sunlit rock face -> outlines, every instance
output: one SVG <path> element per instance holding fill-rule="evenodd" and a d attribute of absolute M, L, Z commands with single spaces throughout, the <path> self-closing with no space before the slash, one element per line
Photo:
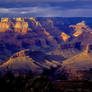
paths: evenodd
<path fill-rule="evenodd" d="M 87 45 L 85 49 L 85 50 L 78 54 L 64 61 L 63 60 L 62 67 L 60 70 L 62 71 L 63 70 L 68 74 L 68 78 L 71 79 L 83 79 L 83 76 L 87 76 L 85 75 L 84 74 L 85 71 L 90 71 L 90 70 L 92 67 L 92 53 L 90 53 L 91 48 L 90 50 L 89 47 L 89 45 Z"/>
<path fill-rule="evenodd" d="M 1 18 L 1 22 L 9 22 L 9 18 Z"/>
<path fill-rule="evenodd" d="M 16 22 L 14 26 L 15 32 L 27 33 L 29 27 L 28 22 L 26 22 L 25 23 L 24 18 L 22 18 L 18 17 L 20 18 L 15 18 Z"/>
<path fill-rule="evenodd" d="M 0 32 L 8 32 L 11 31 L 11 32 L 21 32 L 21 33 L 27 33 L 29 27 L 28 22 L 26 22 L 24 21 L 24 18 L 21 18 L 19 17 L 19 18 L 14 18 L 15 21 L 16 21 L 15 23 L 12 22 L 11 19 L 8 18 L 1 18 L 1 22 L 0 22 L 0 28 L 1 29 Z M 12 30 L 11 27 L 13 28 Z M 14 30 L 13 30 L 14 29 Z"/>
<path fill-rule="evenodd" d="M 47 29 L 44 29 L 44 34 L 48 36 L 50 36 L 50 33 L 45 30 Z"/>
<path fill-rule="evenodd" d="M 71 28 L 72 26 L 75 30 L 75 33 L 73 35 L 76 37 L 82 34 L 82 31 L 83 33 L 86 29 L 86 31 L 91 29 L 89 28 L 88 27 L 85 23 L 85 21 L 81 21 L 83 22 L 78 23 L 75 25 L 70 25 Z"/>
<path fill-rule="evenodd" d="M 18 17 L 19 18 L 15 18 L 16 22 L 23 22 L 24 20 L 24 18 Z"/>
<path fill-rule="evenodd" d="M 86 22 L 83 21 L 81 22 L 76 21 L 74 24 L 73 21 L 66 18 L 37 18 L 31 17 L 27 18 L 23 18 L 17 17 L 19 18 L 1 18 L 0 27 L 0 49 L 0 60 L 4 62 L 7 61 L 12 54 L 23 49 L 27 49 L 31 48 L 33 51 L 40 50 L 45 52 L 46 53 L 53 53 L 56 55 L 62 55 L 66 58 L 69 58 L 81 52 L 88 43 L 91 44 L 92 44 L 92 31 L 90 27 L 89 29 L 89 24 L 87 27 Z M 8 53 L 9 53 L 7 56 L 5 55 Z M 74 28 L 74 29 L 72 28 L 73 26 Z M 59 48 L 57 47 L 60 46 Z"/>
<path fill-rule="evenodd" d="M 21 32 L 22 26 L 23 25 L 19 22 L 16 22 L 15 27 L 15 32 Z"/>
<path fill-rule="evenodd" d="M 14 25 L 15 31 L 16 32 L 27 33 L 28 29 L 28 23 L 26 22 L 16 22 L 15 27 Z"/>
<path fill-rule="evenodd" d="M 65 41 L 69 39 L 71 37 L 69 36 L 63 32 L 61 34 L 61 38 Z"/>
<path fill-rule="evenodd" d="M 9 30 L 10 27 L 9 20 L 8 18 L 1 18 L 0 27 L 0 32 L 5 32 L 5 31 Z"/>
<path fill-rule="evenodd" d="M 10 25 L 7 23 L 3 23 L 5 22 L 1 23 L 0 24 L 0 30 L 1 28 L 0 32 L 5 32 L 9 29 Z"/>
<path fill-rule="evenodd" d="M 36 20 L 36 18 L 31 17 L 29 18 L 32 23 L 33 26 L 38 27 L 42 27 L 40 23 L 38 23 L 40 22 Z"/>
<path fill-rule="evenodd" d="M 9 60 L 2 65 L 0 66 L 0 70 L 3 72 L 7 72 L 9 69 L 11 72 L 15 72 L 13 71 L 18 72 L 26 72 L 31 71 L 33 75 L 34 74 L 42 74 L 46 68 L 46 70 L 50 70 L 52 67 L 55 68 L 56 68 L 61 65 L 61 63 L 64 58 L 62 57 L 50 55 L 48 55 L 40 51 L 32 51 L 29 49 L 25 50 L 23 50 L 14 54 L 15 55 L 11 56 Z M 57 58 L 54 57 L 59 57 L 59 59 Z"/>
<path fill-rule="evenodd" d="M 22 26 L 23 24 L 22 29 L 23 34 L 24 33 L 27 33 L 29 27 L 27 22 L 23 22 Z"/>

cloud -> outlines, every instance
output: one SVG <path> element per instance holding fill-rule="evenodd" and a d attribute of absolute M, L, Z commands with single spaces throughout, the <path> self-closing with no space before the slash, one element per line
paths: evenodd
<path fill-rule="evenodd" d="M 58 6 L 52 7 L 40 7 L 34 6 L 36 7 L 32 7 L 18 8 L 7 8 L 9 9 L 4 8 L 0 8 L 0 13 L 3 13 L 1 14 L 5 16 L 5 14 L 7 18 L 7 14 L 9 16 L 14 16 L 12 17 L 19 16 L 26 16 L 41 17 L 92 17 L 92 12 L 91 14 L 92 9 L 83 9 L 79 8 L 71 9 L 72 8 L 68 9 L 60 9 L 62 8 Z"/>
<path fill-rule="evenodd" d="M 0 2 L 70 2 L 74 1 L 72 2 L 79 1 L 77 2 L 82 1 L 92 1 L 92 0 L 0 0 Z"/>
<path fill-rule="evenodd" d="M 0 13 L 9 13 L 9 10 L 6 8 L 0 8 Z"/>
<path fill-rule="evenodd" d="M 91 3 L 32 3 L 27 6 L 23 5 L 25 6 L 17 7 L 18 8 L 14 7 L 4 8 L 0 8 L 0 17 L 15 17 L 19 16 L 24 17 L 25 15 L 25 17 L 29 16 L 36 17 L 92 17 L 92 12 L 91 14 L 92 10 L 92 6 Z"/>

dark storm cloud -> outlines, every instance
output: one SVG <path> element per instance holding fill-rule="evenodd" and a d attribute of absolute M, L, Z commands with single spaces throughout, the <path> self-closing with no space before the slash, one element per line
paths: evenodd
<path fill-rule="evenodd" d="M 0 2 L 66 2 L 69 1 L 67 2 L 72 1 L 92 1 L 92 0 L 0 0 Z"/>
<path fill-rule="evenodd" d="M 0 16 L 5 16 L 5 17 L 9 16 L 10 17 L 25 16 L 40 17 L 92 17 L 92 7 L 91 3 L 92 4 L 91 0 L 24 0 L 20 1 L 22 0 L 2 0 L 4 1 L 11 2 L 11 4 L 7 3 L 8 4 L 1 4 L 0 2 Z M 26 3 L 15 3 L 12 1 L 19 1 L 24 2 L 26 1 Z M 30 3 L 27 1 L 31 1 L 31 3 Z M 32 1 L 33 1 L 36 3 L 32 3 Z M 43 3 L 45 2 L 46 1 L 46 2 L 47 3 Z M 47 1 L 49 1 L 51 2 L 47 2 Z M 35 1 L 40 1 L 38 2 Z M 54 2 L 55 1 L 57 2 Z"/>
<path fill-rule="evenodd" d="M 27 7 L 15 8 L 0 8 L 0 14 L 4 15 L 8 16 L 6 15 L 12 16 L 16 16 L 14 15 L 19 16 L 26 16 L 41 17 L 91 17 L 92 15 L 91 11 L 92 13 L 92 8 L 91 4 L 89 8 L 89 5 L 87 5 L 83 6 L 85 5 L 81 6 L 82 5 L 76 6 L 77 5 L 70 7 L 68 7 L 57 5 L 43 4 L 45 5 L 40 6 L 42 5 L 36 5 L 31 7 Z"/>

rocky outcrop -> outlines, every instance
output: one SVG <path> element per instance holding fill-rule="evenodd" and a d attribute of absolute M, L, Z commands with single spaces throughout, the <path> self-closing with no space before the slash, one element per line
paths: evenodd
<path fill-rule="evenodd" d="M 92 44 L 92 35 L 91 28 L 89 28 L 86 24 L 86 22 L 77 23 L 76 25 L 67 18 L 66 19 L 60 18 L 35 18 L 31 17 L 27 18 L 23 18 L 17 17 L 19 18 L 1 18 L 0 27 L 0 43 L 2 43 L 5 49 L 5 51 L 0 50 L 1 55 L 0 60 L 4 62 L 6 62 L 3 60 L 7 60 L 12 54 L 17 52 L 18 51 L 25 49 L 27 49 L 31 48 L 33 52 L 34 51 L 39 51 L 37 50 L 44 51 L 46 53 L 54 53 L 56 55 L 60 55 L 66 57 L 64 58 L 69 58 L 81 52 L 87 44 Z M 7 52 L 11 53 L 8 55 L 10 56 L 5 57 Z M 76 31 L 78 34 L 79 35 L 75 37 L 74 34 L 76 34 Z M 74 25 L 74 29 L 70 28 L 73 27 Z M 69 25 L 73 25 L 70 27 L 69 26 Z M 59 49 L 58 46 L 59 46 L 60 46 Z M 67 19 L 67 23 L 66 21 Z M 58 49 L 57 51 L 57 47 Z M 4 52 L 6 53 L 3 53 Z M 2 57 L 4 58 L 1 58 Z"/>
<path fill-rule="evenodd" d="M 70 25 L 70 27 L 75 28 L 75 33 L 72 35 L 76 37 L 80 35 L 86 30 L 87 31 L 91 31 L 91 30 L 85 23 L 85 21 L 81 21 L 83 22 L 78 23 L 75 25 Z"/>
<path fill-rule="evenodd" d="M 71 37 L 69 36 L 63 32 L 61 34 L 61 38 L 65 41 L 69 39 Z"/>
<path fill-rule="evenodd" d="M 85 79 L 86 77 L 84 76 L 88 76 L 84 74 L 87 74 L 83 71 L 90 71 L 90 70 L 92 67 L 92 53 L 89 53 L 90 49 L 89 50 L 89 45 L 87 45 L 87 46 L 83 52 L 79 53 L 79 54 L 72 57 L 64 61 L 63 60 L 62 67 L 60 70 L 61 72 L 63 70 L 66 74 L 67 72 L 67 77 L 70 79 Z"/>
<path fill-rule="evenodd" d="M 38 51 L 32 51 L 28 49 L 27 50 L 23 50 L 14 54 L 15 55 L 11 56 L 11 58 L 6 62 L 2 65 L 0 67 L 1 72 L 5 72 L 9 71 L 14 72 L 24 72 L 22 73 L 31 71 L 33 75 L 34 74 L 39 74 L 43 73 L 44 70 L 48 70 L 52 68 L 55 68 L 61 65 L 60 59 L 59 61 L 57 57 L 59 56 L 53 56 L 52 54 L 52 56 L 42 53 L 44 52 Z M 61 62 L 62 60 L 64 58 L 61 58 Z"/>
<path fill-rule="evenodd" d="M 28 29 L 28 22 L 16 22 L 15 26 L 14 27 L 15 32 L 26 33 L 27 33 Z"/>
<path fill-rule="evenodd" d="M 8 31 L 10 27 L 9 20 L 8 18 L 1 18 L 0 27 L 0 32 L 5 32 L 7 30 Z"/>

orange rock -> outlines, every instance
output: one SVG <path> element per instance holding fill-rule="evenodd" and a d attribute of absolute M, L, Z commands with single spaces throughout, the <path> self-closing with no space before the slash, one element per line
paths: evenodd
<path fill-rule="evenodd" d="M 10 26 L 9 23 L 4 23 L 0 22 L 0 32 L 4 32 L 8 30 Z"/>
<path fill-rule="evenodd" d="M 67 33 L 62 32 L 61 35 L 62 39 L 65 41 L 69 38 L 71 37 L 66 34 Z"/>
<path fill-rule="evenodd" d="M 44 29 L 44 34 L 48 36 L 50 36 L 50 33 L 45 30 L 47 29 Z"/>
<path fill-rule="evenodd" d="M 71 25 L 69 26 L 75 28 L 75 33 L 73 35 L 76 37 L 80 35 L 80 33 L 81 35 L 84 29 L 88 30 L 90 29 L 86 26 L 85 21 L 83 21 L 75 25 Z"/>
<path fill-rule="evenodd" d="M 9 22 L 9 18 L 1 18 L 1 22 Z"/>
<path fill-rule="evenodd" d="M 25 20 L 23 18 L 19 17 L 14 19 L 18 22 L 23 22 Z"/>
<path fill-rule="evenodd" d="M 15 27 L 14 25 L 15 31 L 16 32 L 20 32 L 27 33 L 29 27 L 27 22 L 16 22 Z"/>
<path fill-rule="evenodd" d="M 23 22 L 22 25 L 22 31 L 23 33 L 27 33 L 29 26 L 27 22 Z"/>

